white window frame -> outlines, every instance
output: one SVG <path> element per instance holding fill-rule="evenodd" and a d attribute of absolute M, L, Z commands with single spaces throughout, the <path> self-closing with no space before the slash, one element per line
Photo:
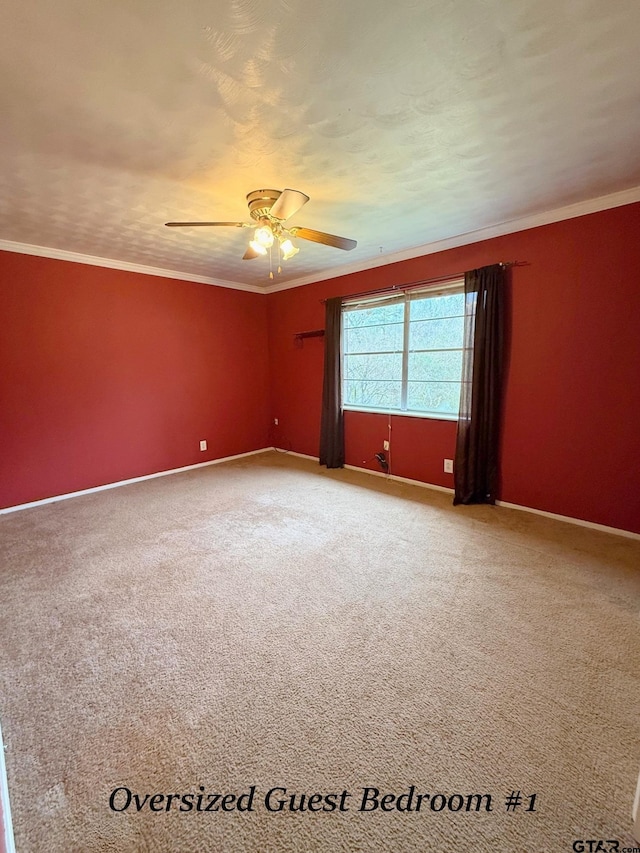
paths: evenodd
<path fill-rule="evenodd" d="M 344 346 L 344 316 L 349 310 L 366 309 L 399 302 L 404 302 L 403 350 L 392 351 L 396 354 L 402 353 L 401 390 L 401 408 L 378 408 L 370 406 L 360 406 L 353 404 L 342 404 L 345 411 L 356 411 L 439 420 L 458 421 L 458 414 L 407 409 L 408 369 L 410 349 L 409 344 L 410 318 L 410 300 L 418 298 L 434 298 L 455 293 L 464 293 L 464 280 L 460 279 L 441 285 L 403 291 L 377 296 L 348 300 L 344 300 L 341 321 L 341 363 L 342 391 L 344 392 L 345 373 L 344 366 L 345 357 Z M 464 351 L 464 341 L 461 341 L 461 346 L 447 351 Z M 425 353 L 438 350 L 420 350 Z"/>

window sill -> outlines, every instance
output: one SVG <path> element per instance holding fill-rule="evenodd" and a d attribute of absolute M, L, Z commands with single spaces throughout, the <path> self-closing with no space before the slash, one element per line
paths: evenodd
<path fill-rule="evenodd" d="M 434 420 L 439 420 L 457 422 L 459 416 L 440 413 L 417 412 L 369 408 L 363 408 L 352 406 L 343 406 L 343 411 L 349 411 L 366 413 L 381 414 L 396 417 L 410 417 Z"/>

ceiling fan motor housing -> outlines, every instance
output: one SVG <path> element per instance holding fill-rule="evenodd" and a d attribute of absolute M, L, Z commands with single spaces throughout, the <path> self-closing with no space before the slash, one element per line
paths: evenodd
<path fill-rule="evenodd" d="M 268 216 L 273 205 L 281 194 L 281 191 L 272 189 L 255 190 L 246 196 L 250 214 L 253 219 L 258 221 L 263 218 Z"/>

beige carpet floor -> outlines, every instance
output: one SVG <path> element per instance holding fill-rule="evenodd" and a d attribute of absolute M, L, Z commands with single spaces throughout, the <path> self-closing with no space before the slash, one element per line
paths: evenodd
<path fill-rule="evenodd" d="M 571 850 L 575 839 L 615 839 L 632 846 L 630 811 L 640 763 L 640 543 L 503 508 L 452 508 L 450 496 L 349 471 L 327 472 L 307 460 L 271 453 L 6 515 L 0 519 L 2 676 L 0 706 L 18 853 L 127 853 L 133 851 L 399 851 L 552 853 Z M 138 795 L 202 793 L 243 793 L 255 786 L 253 812 L 179 812 L 179 800 L 156 800 L 118 813 L 109 809 L 110 794 L 120 786 Z M 268 812 L 263 797 L 274 786 L 298 794 L 350 794 L 347 811 Z M 401 796 L 412 787 L 424 797 L 420 811 L 359 811 L 363 787 Z M 444 794 L 452 808 L 473 793 L 492 795 L 492 811 L 438 810 Z M 505 796 L 520 789 L 525 802 L 513 813 L 506 812 Z M 128 795 L 121 790 L 114 804 L 123 808 Z"/>

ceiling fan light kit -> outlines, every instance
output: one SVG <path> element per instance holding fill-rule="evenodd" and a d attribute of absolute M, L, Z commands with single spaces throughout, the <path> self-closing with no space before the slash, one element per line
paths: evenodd
<path fill-rule="evenodd" d="M 282 255 L 283 260 L 288 260 L 299 252 L 299 248 L 294 246 L 290 239 L 288 238 L 280 242 L 280 248 Z"/>
<path fill-rule="evenodd" d="M 283 223 L 300 210 L 309 200 L 309 196 L 299 191 L 291 189 L 278 190 L 266 189 L 251 191 L 246 197 L 250 215 L 257 224 L 253 238 L 243 256 L 243 260 L 250 260 L 268 254 L 276 241 L 279 257 L 286 262 L 300 251 L 291 241 L 291 237 L 303 239 L 349 251 L 356 247 L 357 241 L 298 226 L 284 227 Z M 220 226 L 227 227 L 254 227 L 249 223 L 221 221 L 217 222 L 168 222 L 164 224 L 169 227 Z M 271 271 L 270 278 L 274 278 Z"/>
<path fill-rule="evenodd" d="M 251 257 L 255 257 L 259 255 L 267 255 L 267 248 L 261 243 L 257 240 L 251 240 L 249 244 L 250 249 L 252 249 L 254 253 Z M 250 257 L 246 257 L 245 259 L 250 259 Z"/>
<path fill-rule="evenodd" d="M 255 230 L 255 239 L 262 247 L 269 248 L 273 245 L 274 239 L 273 232 L 268 223 L 266 223 Z"/>

